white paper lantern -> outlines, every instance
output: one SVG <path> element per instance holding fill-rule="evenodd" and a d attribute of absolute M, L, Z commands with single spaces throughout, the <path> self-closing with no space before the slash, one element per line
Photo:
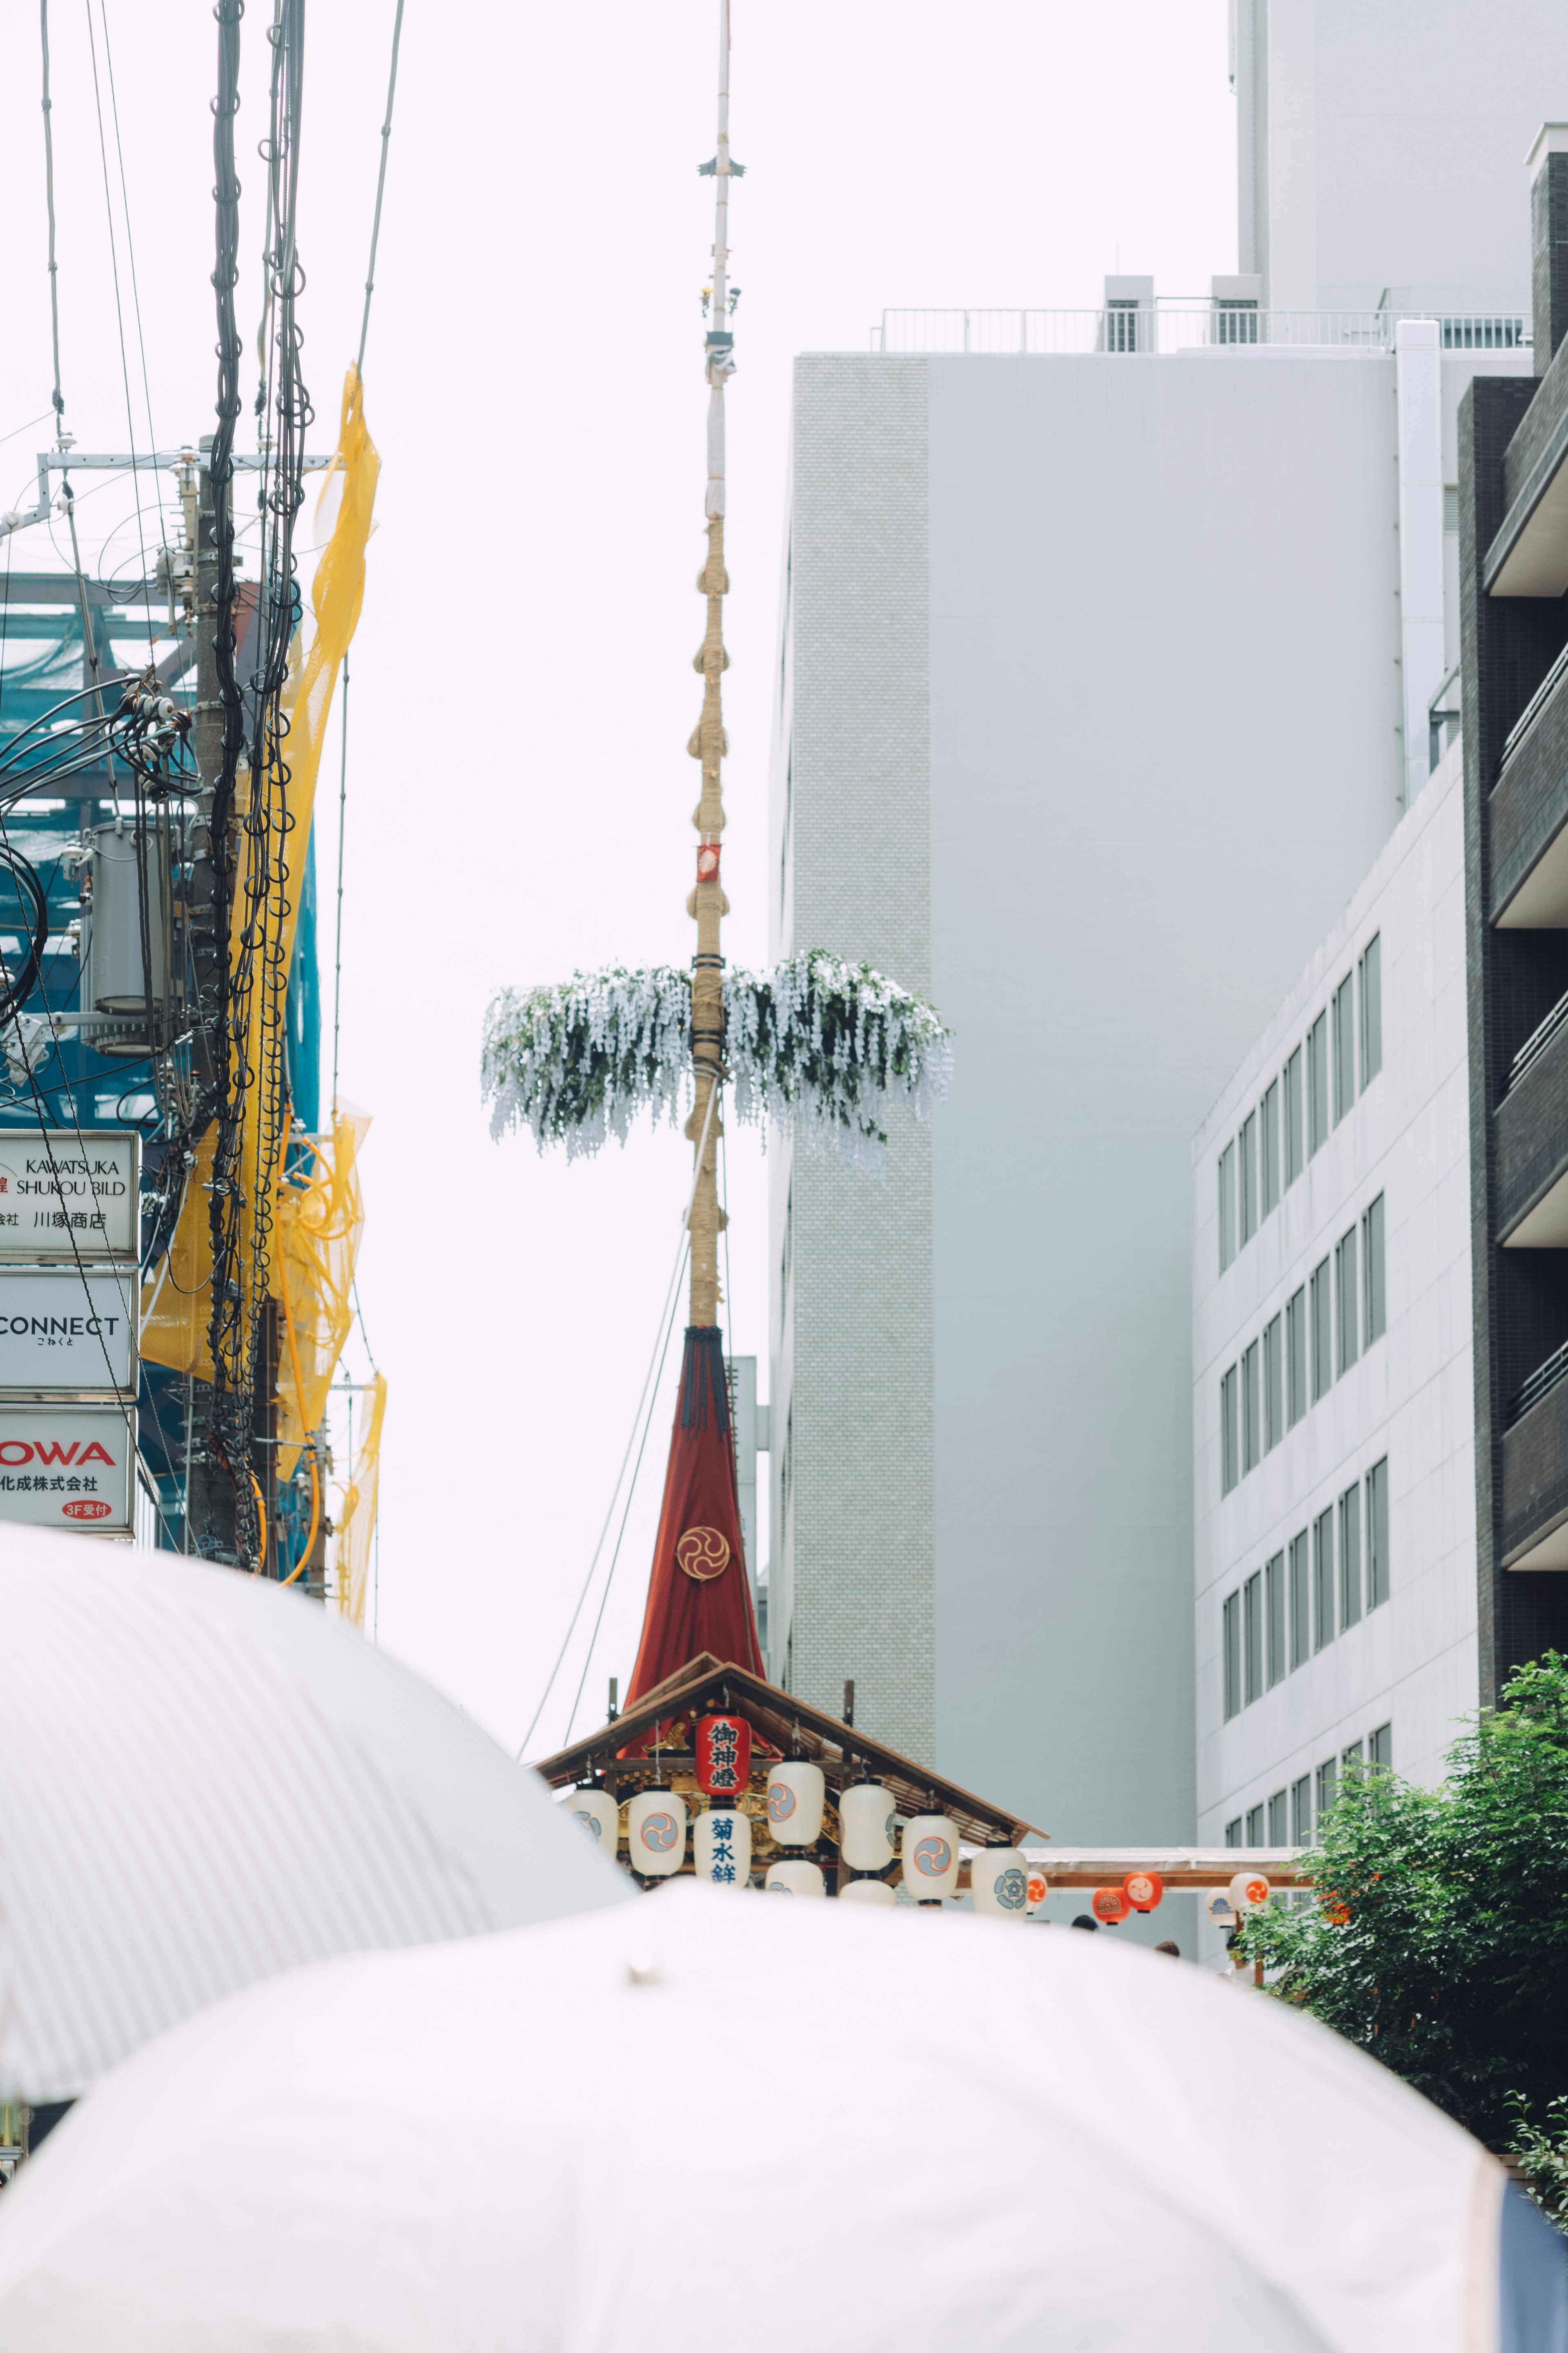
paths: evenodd
<path fill-rule="evenodd" d="M 1049 1893 L 1049 1883 L 1047 1876 L 1039 1865 L 1029 1865 L 1027 1873 L 1027 1911 L 1032 1916 L 1043 1909 Z"/>
<path fill-rule="evenodd" d="M 1228 1893 L 1237 1915 L 1262 1908 L 1268 1904 L 1271 1889 L 1268 1877 L 1259 1871 L 1239 1872 L 1229 1881 Z"/>
<path fill-rule="evenodd" d="M 633 1871 L 644 1876 L 667 1876 L 679 1871 L 684 1857 L 687 1820 L 684 1799 L 664 1789 L 640 1790 L 629 1802 L 627 1826 L 628 1861 Z"/>
<path fill-rule="evenodd" d="M 737 1810 L 714 1809 L 700 1813 L 693 1823 L 692 1848 L 696 1877 L 721 1884 L 747 1886 L 752 1862 L 752 1826 L 748 1817 Z"/>
<path fill-rule="evenodd" d="M 1205 1916 L 1217 1927 L 1227 1930 L 1237 1926 L 1237 1912 L 1227 1889 L 1212 1889 L 1205 1892 L 1202 1900 L 1202 1908 Z"/>
<path fill-rule="evenodd" d="M 764 1892 L 821 1897 L 826 1895 L 824 1873 L 816 1863 L 802 1859 L 787 1859 L 773 1863 L 768 1869 L 764 1883 Z"/>
<path fill-rule="evenodd" d="M 915 1902 L 930 1902 L 950 1896 L 956 1892 L 960 1861 L 958 1828 L 950 1818 L 938 1814 L 914 1816 L 903 1823 L 901 1849 L 904 1883 Z"/>
<path fill-rule="evenodd" d="M 1028 1867 L 1025 1856 L 1009 1847 L 983 1850 L 974 1855 L 971 1866 L 972 1888 L 975 1912 L 1021 1919 L 1028 1915 Z"/>
<path fill-rule="evenodd" d="M 883 1880 L 877 1878 L 847 1880 L 839 1888 L 838 1900 L 875 1905 L 896 1906 L 896 1891 Z"/>
<path fill-rule="evenodd" d="M 822 1833 L 826 1781 L 820 1766 L 794 1758 L 773 1766 L 769 1772 L 767 1788 L 769 1828 L 773 1843 L 783 1846 L 814 1845 Z"/>
<path fill-rule="evenodd" d="M 618 1836 L 618 1807 L 605 1791 L 596 1789 L 578 1789 L 569 1793 L 563 1802 L 564 1810 L 582 1825 L 586 1832 L 612 1861 L 616 1860 Z"/>
<path fill-rule="evenodd" d="M 879 1783 L 864 1782 L 845 1787 L 840 1799 L 841 1853 L 846 1863 L 855 1870 L 880 1872 L 894 1861 L 896 1852 L 896 1803 L 890 1792 Z"/>

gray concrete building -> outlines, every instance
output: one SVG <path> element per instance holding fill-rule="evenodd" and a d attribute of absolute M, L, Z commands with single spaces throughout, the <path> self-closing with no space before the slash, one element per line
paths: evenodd
<path fill-rule="evenodd" d="M 1195 1828 L 1190 1138 L 1427 776 L 1428 710 L 1458 653 L 1456 411 L 1484 341 L 1489 372 L 1531 371 L 1527 303 L 1514 309 L 1499 298 L 1402 337 L 1391 309 L 1333 319 L 1267 306 L 1258 287 L 1226 279 L 1198 305 L 1116 285 L 1100 313 L 894 314 L 870 354 L 806 353 L 796 363 L 772 808 L 775 946 L 861 955 L 935 1001 L 955 1033 L 954 1084 L 931 1131 L 893 1131 L 887 1187 L 784 1145 L 772 1158 L 770 1669 L 829 1707 L 854 1676 L 858 1721 L 1071 1842 L 1189 1840 Z M 1513 153 L 1489 165 L 1511 187 L 1528 254 L 1525 178 Z"/>

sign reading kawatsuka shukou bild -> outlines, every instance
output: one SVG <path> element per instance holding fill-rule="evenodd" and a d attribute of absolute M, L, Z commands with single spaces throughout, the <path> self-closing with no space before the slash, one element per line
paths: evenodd
<path fill-rule="evenodd" d="M 110 1257 L 135 1261 L 139 1246 L 139 1137 L 131 1130 L 72 1132 L 0 1131 L 0 1260 L 61 1260 L 68 1262 Z"/>

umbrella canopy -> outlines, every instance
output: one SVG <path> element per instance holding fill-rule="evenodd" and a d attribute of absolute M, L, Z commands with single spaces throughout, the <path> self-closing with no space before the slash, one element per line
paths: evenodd
<path fill-rule="evenodd" d="M 195 2010 L 265 1976 L 350 1950 L 415 1944 L 529 1923 L 614 1902 L 633 1891 L 555 1809 L 542 1783 L 431 1688 L 296 1591 L 164 1554 L 7 1526 L 0 1535 L 0 1639 L 6 1741 L 0 1787 L 0 2099 L 48 2103 L 72 2097 L 142 2043 Z"/>
<path fill-rule="evenodd" d="M 1475 2141 L 1369 2058 L 1268 1999 L 1110 1940 L 952 1915 L 771 1900 L 682 1883 L 625 1909 L 417 1952 L 361 1957 L 251 1991 L 186 2023 L 96 2087 L 0 2199 L 0 2341 L 9 2353 L 258 2353 L 280 2346 L 365 2353 L 687 2353 L 700 2328 L 765 2353 L 934 2353 L 1149 2348 L 1184 2353 L 1232 2341 L 1285 2353 L 1497 2353 L 1502 2169 Z"/>

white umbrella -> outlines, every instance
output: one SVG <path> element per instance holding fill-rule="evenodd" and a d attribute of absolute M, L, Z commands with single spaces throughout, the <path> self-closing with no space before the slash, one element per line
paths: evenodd
<path fill-rule="evenodd" d="M 0 1636 L 5 1743 L 0 1778 L 0 2099 L 48 2103 L 71 2097 L 140 2044 L 200 2007 L 271 1973 L 347 1951 L 429 1942 L 610 1904 L 631 1890 L 555 1808 L 543 1786 L 449 1702 L 298 1592 L 172 1556 L 13 1527 L 0 1532 Z"/>
<path fill-rule="evenodd" d="M 353 1958 L 251 1992 L 191 2021 L 98 2085 L 0 2200 L 0 2343 L 7 2353 L 686 2353 L 704 2337 L 761 2353 L 972 2353 L 1251 2344 L 1279 2353 L 1496 2353 L 1502 2169 L 1476 2142 L 1375 2063 L 1281 2005 L 1165 1958 L 1078 1935 L 973 1918 L 770 1899 L 682 1883 L 627 1908 L 428 1950 Z"/>

